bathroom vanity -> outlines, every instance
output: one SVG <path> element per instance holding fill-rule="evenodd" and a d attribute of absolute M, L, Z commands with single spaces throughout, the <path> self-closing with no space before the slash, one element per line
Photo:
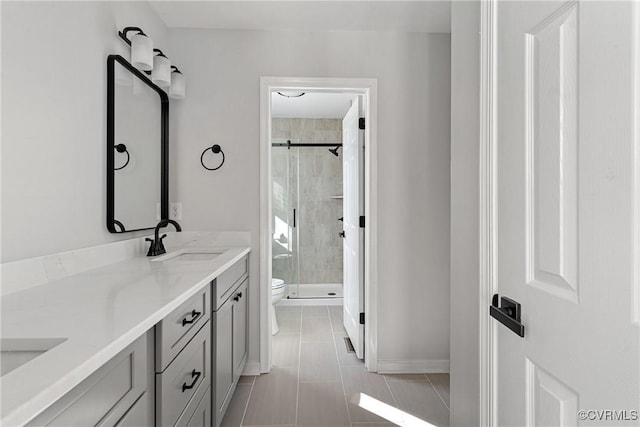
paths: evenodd
<path fill-rule="evenodd" d="M 140 256 L 0 297 L 3 364 L 0 380 L 2 425 L 127 426 L 219 426 L 247 359 L 249 270 L 249 247 L 220 248 L 189 245 L 170 249 L 166 255 L 150 258 Z"/>

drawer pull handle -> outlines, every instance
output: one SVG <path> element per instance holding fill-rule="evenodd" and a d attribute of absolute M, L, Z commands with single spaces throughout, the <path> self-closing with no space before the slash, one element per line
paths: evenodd
<path fill-rule="evenodd" d="M 197 372 L 194 368 L 191 374 L 191 375 L 193 379 L 192 383 L 188 386 L 186 382 L 182 384 L 182 392 L 185 392 L 186 390 L 194 388 L 194 387 L 198 380 L 201 375 L 201 372 Z"/>
<path fill-rule="evenodd" d="M 202 313 L 197 311 L 194 308 L 191 313 L 192 318 L 189 320 L 186 319 L 188 318 L 184 318 L 182 321 L 182 326 L 186 326 L 188 324 L 194 323 L 195 321 Z"/>

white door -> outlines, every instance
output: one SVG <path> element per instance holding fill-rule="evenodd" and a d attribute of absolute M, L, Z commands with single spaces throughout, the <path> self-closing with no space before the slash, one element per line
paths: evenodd
<path fill-rule="evenodd" d="M 357 357 L 361 359 L 364 357 L 364 325 L 360 324 L 360 313 L 364 311 L 364 284 L 362 244 L 364 233 L 359 224 L 359 219 L 363 212 L 363 180 L 362 176 L 363 154 L 363 147 L 359 127 L 359 103 L 357 97 L 343 119 L 343 238 L 343 273 L 344 277 L 343 290 L 343 324 L 354 347 Z"/>
<path fill-rule="evenodd" d="M 638 425 L 640 368 L 638 311 L 639 265 L 639 133 L 640 125 L 638 36 L 639 14 L 632 2 L 521 2 L 499 1 L 497 7 L 497 280 L 498 293 L 521 303 L 521 322 L 525 327 L 523 339 L 497 321 L 497 421 L 500 426 Z"/>

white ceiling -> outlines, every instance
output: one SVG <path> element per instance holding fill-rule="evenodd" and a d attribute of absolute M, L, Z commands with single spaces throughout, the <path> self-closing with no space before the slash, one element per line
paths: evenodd
<path fill-rule="evenodd" d="M 306 93 L 303 96 L 295 98 L 286 98 L 274 92 L 272 95 L 272 117 L 277 118 L 325 118 L 342 119 L 351 105 L 351 100 L 355 98 L 355 94 L 331 93 Z"/>
<path fill-rule="evenodd" d="M 260 1 L 230 0 L 224 1 L 213 0 L 205 1 L 169 1 L 155 0 L 149 2 L 169 28 L 199 28 L 255 30 L 320 31 L 390 31 L 450 33 L 450 2 L 437 0 L 385 1 L 361 0 L 357 1 L 313 1 L 309 0 L 287 1 L 264 0 Z"/>

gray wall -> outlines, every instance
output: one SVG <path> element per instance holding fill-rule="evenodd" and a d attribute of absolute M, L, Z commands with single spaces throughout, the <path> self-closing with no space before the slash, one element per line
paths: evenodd
<path fill-rule="evenodd" d="M 292 235 L 292 242 L 296 250 L 290 259 L 292 270 L 299 269 L 299 275 L 287 275 L 289 284 L 343 283 L 343 240 L 337 235 L 342 229 L 342 223 L 337 219 L 343 216 L 342 200 L 330 197 L 342 194 L 342 151 L 338 150 L 339 158 L 329 152 L 327 147 L 306 147 L 290 149 L 283 148 L 273 148 L 272 173 L 275 181 L 286 175 L 287 157 L 289 157 L 290 172 L 287 199 L 285 209 L 297 208 L 297 234 Z M 315 143 L 342 143 L 342 120 L 335 119 L 274 118 L 272 122 L 272 137 L 294 142 Z M 280 277 L 284 263 L 274 259 L 273 270 L 274 277 Z M 280 212 L 278 195 L 274 194 L 274 214 L 284 218 L 288 212 Z"/>
<path fill-rule="evenodd" d="M 449 268 L 450 38 L 448 34 L 380 32 L 295 32 L 174 29 L 170 31 L 172 59 L 188 77 L 187 100 L 172 104 L 171 153 L 172 199 L 183 203 L 183 224 L 187 230 L 249 230 L 252 236 L 250 312 L 256 314 L 251 316 L 250 360 L 258 360 L 260 221 L 260 149 L 259 84 L 261 76 L 335 77 L 362 77 L 378 79 L 378 139 L 379 143 L 378 186 L 378 242 L 379 326 L 377 341 L 379 359 L 419 367 L 428 365 L 431 360 L 449 361 Z M 205 171 L 199 164 L 200 152 L 213 143 L 222 144 L 227 159 L 224 167 L 216 172 Z"/>
<path fill-rule="evenodd" d="M 480 1 L 454 1 L 452 5 L 452 18 L 451 145 L 451 300 L 455 309 L 451 313 L 451 363 L 450 390 L 451 396 L 450 419 L 452 426 L 476 426 L 480 424 L 479 413 L 479 314 L 478 310 L 479 290 L 479 125 L 480 15 Z"/>
<path fill-rule="evenodd" d="M 165 41 L 166 27 L 145 2 L 15 2 L 3 1 L 1 22 L 2 48 L 1 212 L 2 238 L 1 263 L 60 252 L 135 237 L 130 233 L 117 235 L 108 233 L 106 226 L 106 62 L 108 54 L 119 53 L 128 58 L 129 47 L 117 36 L 117 31 L 129 25 L 141 26 L 168 55 L 173 54 Z"/>

